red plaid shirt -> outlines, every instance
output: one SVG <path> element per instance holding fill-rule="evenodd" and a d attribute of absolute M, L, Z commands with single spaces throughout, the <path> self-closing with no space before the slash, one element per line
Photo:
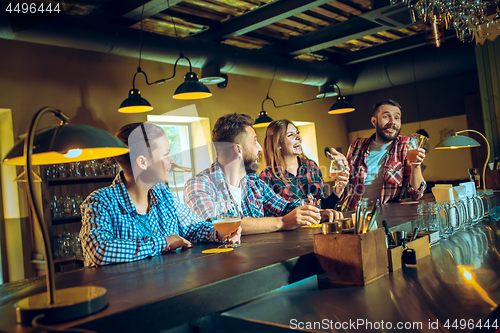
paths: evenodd
<path fill-rule="evenodd" d="M 411 172 L 411 163 L 406 159 L 407 151 L 406 143 L 410 137 L 400 135 L 394 140 L 385 163 L 384 176 L 384 181 L 381 190 L 380 200 L 382 204 L 401 200 L 404 193 L 404 189 L 408 187 L 408 193 L 413 200 L 417 200 L 422 197 L 426 187 L 424 179 L 417 190 L 413 189 L 409 183 Z M 351 171 L 350 182 L 344 191 L 343 200 L 344 198 L 343 208 L 350 210 L 354 210 L 358 202 L 364 193 L 364 182 L 366 178 L 367 168 L 365 161 L 368 155 L 371 141 L 375 139 L 375 133 L 370 138 L 358 139 L 353 142 L 346 157 L 349 163 Z"/>
<path fill-rule="evenodd" d="M 299 158 L 300 165 L 296 176 L 285 170 L 284 171 L 285 180 L 278 178 L 273 174 L 271 166 L 267 167 L 261 172 L 259 177 L 276 193 L 289 201 L 297 199 L 307 199 L 307 194 L 303 189 L 313 183 L 316 187 L 316 193 L 310 193 L 317 199 L 321 199 L 325 197 L 325 187 L 321 171 L 317 164 L 313 160 L 301 159 Z"/>

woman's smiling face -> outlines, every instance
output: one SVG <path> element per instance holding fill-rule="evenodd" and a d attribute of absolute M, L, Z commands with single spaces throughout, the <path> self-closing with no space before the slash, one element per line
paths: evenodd
<path fill-rule="evenodd" d="M 301 137 L 297 128 L 292 124 L 288 124 L 284 137 L 283 141 L 281 144 L 281 150 L 282 156 L 295 155 L 297 156 L 302 154 L 302 146 L 301 148 L 302 141 Z"/>

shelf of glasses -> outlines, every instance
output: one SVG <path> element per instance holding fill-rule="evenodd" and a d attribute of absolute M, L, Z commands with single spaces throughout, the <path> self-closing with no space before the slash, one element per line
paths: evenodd
<path fill-rule="evenodd" d="M 114 175 L 107 175 L 105 176 L 94 176 L 80 177 L 74 178 L 76 177 L 60 178 L 49 178 L 47 182 L 49 186 L 60 185 L 86 184 L 87 183 L 111 183 L 116 176 Z"/>
<path fill-rule="evenodd" d="M 53 218 L 52 221 L 52 225 L 59 225 L 69 223 L 77 222 L 81 222 L 81 215 L 77 215 L 75 216 L 63 217 L 57 218 Z"/>

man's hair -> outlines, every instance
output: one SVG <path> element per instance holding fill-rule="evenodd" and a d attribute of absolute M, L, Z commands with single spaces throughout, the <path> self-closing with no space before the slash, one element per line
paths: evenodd
<path fill-rule="evenodd" d="M 212 141 L 215 143 L 219 142 L 234 143 L 240 143 L 242 139 L 246 133 L 246 127 L 248 126 L 253 127 L 253 121 L 251 117 L 245 114 L 241 114 L 233 113 L 234 114 L 229 114 L 219 118 L 216 122 L 213 129 L 212 134 Z"/>
<path fill-rule="evenodd" d="M 165 133 L 161 127 L 150 123 L 140 123 L 131 123 L 126 125 L 119 129 L 115 135 L 116 137 L 129 147 L 129 153 L 114 157 L 115 161 L 119 164 L 124 171 L 130 174 L 133 172 L 131 161 L 135 161 L 138 156 L 142 155 L 151 160 L 151 151 L 157 148 L 157 139 L 165 135 Z"/>
<path fill-rule="evenodd" d="M 401 112 L 401 108 L 400 104 L 393 100 L 389 99 L 385 100 L 384 100 L 377 103 L 373 106 L 373 114 L 374 116 L 377 112 L 380 106 L 385 105 L 390 105 L 398 107 L 400 110 Z"/>

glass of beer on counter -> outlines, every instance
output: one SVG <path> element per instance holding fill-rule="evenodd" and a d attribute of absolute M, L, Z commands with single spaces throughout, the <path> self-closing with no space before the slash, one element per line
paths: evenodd
<path fill-rule="evenodd" d="M 239 244 L 230 244 L 229 239 L 230 235 L 234 232 L 240 227 L 242 215 L 239 208 L 234 201 L 230 200 L 216 202 L 213 215 L 212 222 L 213 225 L 216 230 L 224 235 L 225 244 L 221 246 L 226 248 L 239 247 Z"/>
<path fill-rule="evenodd" d="M 426 136 L 415 133 L 413 133 L 409 140 L 407 142 L 407 158 L 410 163 L 416 163 L 417 161 L 417 156 L 419 152 L 419 149 L 423 149 L 424 146 L 428 138 Z"/>

